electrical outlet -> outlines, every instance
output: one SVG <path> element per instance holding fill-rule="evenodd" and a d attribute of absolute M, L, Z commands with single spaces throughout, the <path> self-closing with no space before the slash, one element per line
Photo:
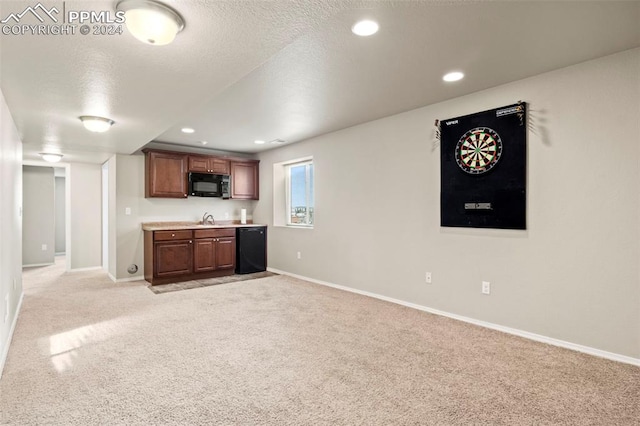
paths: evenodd
<path fill-rule="evenodd" d="M 486 281 L 482 281 L 482 293 L 488 295 L 490 294 L 490 282 Z"/>
<path fill-rule="evenodd" d="M 125 215 L 131 215 L 131 209 L 130 207 L 126 207 L 125 210 Z"/>
<path fill-rule="evenodd" d="M 426 283 L 431 284 L 432 282 L 432 277 L 431 272 L 426 272 L 425 279 Z"/>
<path fill-rule="evenodd" d="M 225 212 L 225 217 L 224 215 L 225 219 L 229 219 L 229 213 L 227 212 Z"/>
<path fill-rule="evenodd" d="M 301 259 L 301 253 L 299 250 L 297 253 L 297 259 Z"/>
<path fill-rule="evenodd" d="M 44 251 L 47 251 L 47 246 L 46 244 L 42 244 L 41 248 L 43 252 Z"/>

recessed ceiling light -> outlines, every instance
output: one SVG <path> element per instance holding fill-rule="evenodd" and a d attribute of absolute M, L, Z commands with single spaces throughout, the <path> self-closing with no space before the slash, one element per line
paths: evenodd
<path fill-rule="evenodd" d="M 115 124 L 113 120 L 107 118 L 95 116 L 80 116 L 79 118 L 82 122 L 85 128 L 90 131 L 99 133 L 108 131 L 113 124 Z"/>
<path fill-rule="evenodd" d="M 150 0 L 122 0 L 117 4 L 116 9 L 125 12 L 125 23 L 130 33 L 139 40 L 145 43 L 155 45 L 165 45 L 171 43 L 179 32 L 184 28 L 184 20 L 175 10 L 161 3 Z"/>
<path fill-rule="evenodd" d="M 263 140 L 255 140 L 254 143 L 257 144 L 265 144 L 265 141 Z"/>
<path fill-rule="evenodd" d="M 62 154 L 54 153 L 40 153 L 39 155 L 46 161 L 52 163 L 56 163 L 58 162 L 62 159 L 63 155 Z"/>
<path fill-rule="evenodd" d="M 208 142 L 206 141 L 201 141 L 200 143 L 203 145 L 207 145 Z"/>
<path fill-rule="evenodd" d="M 447 82 L 452 82 L 461 80 L 464 76 L 465 75 L 461 72 L 455 71 L 456 72 L 451 72 L 443 76 L 443 80 Z"/>
<path fill-rule="evenodd" d="M 369 36 L 374 34 L 378 31 L 379 27 L 378 23 L 374 21 L 370 20 L 363 20 L 358 22 L 352 26 L 352 32 L 357 35 L 362 36 Z"/>
<path fill-rule="evenodd" d="M 195 132 L 196 131 L 192 128 L 185 127 L 180 130 L 184 133 L 190 134 Z"/>

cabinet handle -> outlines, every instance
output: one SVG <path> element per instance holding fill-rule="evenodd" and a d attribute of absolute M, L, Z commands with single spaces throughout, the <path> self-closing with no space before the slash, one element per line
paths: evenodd
<path fill-rule="evenodd" d="M 189 242 L 191 245 L 193 243 L 191 239 Z"/>
<path fill-rule="evenodd" d="M 175 235 L 176 234 L 172 233 L 172 237 L 175 237 Z"/>

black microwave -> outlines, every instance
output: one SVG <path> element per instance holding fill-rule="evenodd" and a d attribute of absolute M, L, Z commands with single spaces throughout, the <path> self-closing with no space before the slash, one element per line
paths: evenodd
<path fill-rule="evenodd" d="M 189 195 L 193 196 L 208 197 L 219 197 L 227 199 L 229 198 L 229 186 L 230 180 L 228 175 L 222 175 L 199 173 L 189 173 Z"/>

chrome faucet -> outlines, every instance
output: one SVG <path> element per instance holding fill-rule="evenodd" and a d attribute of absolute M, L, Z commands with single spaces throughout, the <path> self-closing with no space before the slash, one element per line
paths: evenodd
<path fill-rule="evenodd" d="M 215 221 L 213 217 L 213 215 L 209 214 L 206 211 L 203 217 L 202 223 L 203 225 L 208 224 L 215 225 Z"/>

